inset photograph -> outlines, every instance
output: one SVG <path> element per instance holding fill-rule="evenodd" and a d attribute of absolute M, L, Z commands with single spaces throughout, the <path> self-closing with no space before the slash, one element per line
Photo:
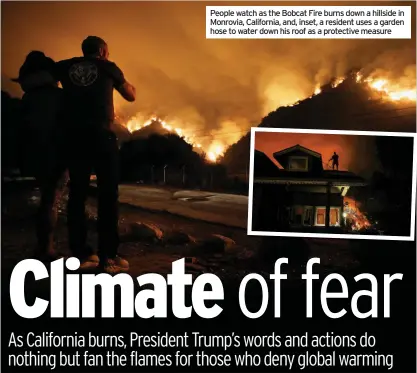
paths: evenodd
<path fill-rule="evenodd" d="M 408 133 L 353 131 L 333 131 L 269 128 L 256 127 L 251 129 L 248 223 L 248 234 L 262 236 L 282 236 L 344 238 L 414 241 L 415 231 L 416 155 L 414 143 L 416 134 Z"/>

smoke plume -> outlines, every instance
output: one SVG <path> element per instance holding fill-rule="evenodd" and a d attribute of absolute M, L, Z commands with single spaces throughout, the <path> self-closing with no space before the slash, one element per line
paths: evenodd
<path fill-rule="evenodd" d="M 353 68 L 364 68 L 365 73 L 388 77 L 407 87 L 415 88 L 415 9 L 413 9 L 413 38 L 409 40 L 205 40 L 205 6 L 214 3 L 194 2 L 173 3 L 169 2 L 42 2 L 36 3 L 7 2 L 2 5 L 2 74 L 14 77 L 29 50 L 38 49 L 57 60 L 81 55 L 80 42 L 88 35 L 99 35 L 109 43 L 110 56 L 123 70 L 127 79 L 137 87 L 137 101 L 133 104 L 125 103 L 117 96 L 116 106 L 118 113 L 125 117 L 138 114 L 144 117 L 157 115 L 193 133 L 197 142 L 207 145 L 215 139 L 227 145 L 233 143 L 252 126 L 259 124 L 262 117 L 279 107 L 311 95 L 317 85 L 321 85 Z M 249 3 L 232 3 L 232 5 L 249 5 Z"/>

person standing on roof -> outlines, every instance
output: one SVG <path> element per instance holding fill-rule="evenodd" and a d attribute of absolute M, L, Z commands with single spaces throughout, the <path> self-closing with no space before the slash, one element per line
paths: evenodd
<path fill-rule="evenodd" d="M 328 160 L 331 161 L 332 161 L 332 169 L 334 170 L 336 166 L 337 171 L 338 170 L 339 164 L 339 156 L 335 151 L 334 153 L 330 159 Z"/>

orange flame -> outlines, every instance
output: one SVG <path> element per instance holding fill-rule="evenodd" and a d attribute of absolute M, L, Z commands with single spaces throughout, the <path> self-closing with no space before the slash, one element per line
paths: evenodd
<path fill-rule="evenodd" d="M 363 83 L 367 84 L 369 88 L 384 95 L 386 99 L 393 101 L 402 101 L 400 100 L 416 101 L 417 92 L 416 88 L 412 89 L 403 87 L 391 82 L 385 78 L 377 78 L 367 77 L 365 80 L 363 75 L 360 71 L 356 73 L 355 81 L 359 84 Z M 338 77 L 331 84 L 332 88 L 335 88 L 345 81 L 347 77 Z M 321 93 L 321 89 L 319 85 L 317 85 L 314 90 L 313 94 L 307 98 L 311 98 Z M 292 107 L 299 104 L 300 100 L 298 99 L 291 104 L 286 105 L 289 107 Z"/>
<path fill-rule="evenodd" d="M 341 84 L 345 79 L 345 77 L 340 77 L 336 79 L 332 84 L 332 88 L 335 88 Z"/>
<path fill-rule="evenodd" d="M 209 146 L 207 154 L 207 159 L 211 161 L 211 162 L 215 162 L 219 159 L 218 158 L 224 155 L 225 148 L 224 144 L 220 143 L 220 142 L 216 140 Z"/>
<path fill-rule="evenodd" d="M 371 224 L 364 214 L 359 209 L 360 204 L 351 197 L 344 197 L 344 201 L 345 205 L 343 215 L 346 220 L 350 220 L 352 223 L 352 229 L 357 230 L 366 229 L 371 227 Z"/>
<path fill-rule="evenodd" d="M 150 124 L 154 122 L 158 122 L 164 129 L 172 133 L 176 134 L 182 138 L 188 143 L 192 145 L 197 151 L 203 151 L 203 145 L 193 140 L 194 136 L 181 128 L 175 127 L 163 120 L 156 116 L 153 116 L 145 121 L 141 120 L 138 116 L 134 116 L 126 122 L 125 126 L 129 131 L 131 133 L 139 130 L 150 125 Z M 207 160 L 212 162 L 216 162 L 224 153 L 226 145 L 216 140 L 214 140 L 207 148 L 206 156 Z"/>
<path fill-rule="evenodd" d="M 215 162 L 224 155 L 227 145 L 231 144 L 246 132 L 242 125 L 238 122 L 232 122 L 222 123 L 222 127 L 228 130 L 233 127 L 242 128 L 241 132 L 236 130 L 227 141 L 222 141 L 214 140 L 217 136 L 214 132 L 209 136 L 212 140 L 202 142 L 205 144 L 196 143 L 193 135 L 192 130 L 180 128 L 172 123 L 169 124 L 165 121 L 154 115 L 147 119 L 139 114 L 131 118 L 125 123 L 125 127 L 131 132 L 137 131 L 149 125 L 155 121 L 160 123 L 165 130 L 177 134 L 198 150 L 205 152 L 207 160 Z M 366 84 L 370 89 L 383 95 L 385 99 L 392 101 L 401 101 L 405 100 L 412 101 L 416 101 L 416 89 L 411 87 L 403 87 L 390 81 L 386 78 L 380 77 L 370 77 L 364 78 L 362 72 L 357 72 L 355 79 L 357 84 Z M 345 81 L 346 77 L 342 76 L 335 79 L 332 83 L 332 88 L 335 88 Z M 321 89 L 320 85 L 316 85 L 312 95 L 308 98 L 321 94 Z M 292 107 L 299 104 L 302 99 L 298 98 L 293 103 L 286 105 Z M 227 132 L 218 134 L 227 135 Z"/>
<path fill-rule="evenodd" d="M 379 92 L 385 93 L 391 100 L 396 101 L 402 100 L 404 99 L 412 101 L 416 101 L 416 90 L 410 89 L 403 89 L 392 87 L 387 79 L 377 79 L 367 78 L 365 81 L 371 88 Z"/>

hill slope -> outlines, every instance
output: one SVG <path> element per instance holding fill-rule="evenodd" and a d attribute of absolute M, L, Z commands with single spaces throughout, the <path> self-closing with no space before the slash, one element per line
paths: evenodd
<path fill-rule="evenodd" d="M 416 132 L 416 102 L 402 101 L 389 101 L 379 93 L 371 90 L 364 84 L 357 84 L 353 78 L 349 78 L 333 89 L 330 84 L 322 87 L 321 93 L 301 101 L 293 106 L 281 107 L 262 119 L 258 127 L 317 129 L 380 131 Z M 249 163 L 250 134 L 247 134 L 228 149 L 223 159 L 224 164 L 230 174 L 245 174 Z"/>

